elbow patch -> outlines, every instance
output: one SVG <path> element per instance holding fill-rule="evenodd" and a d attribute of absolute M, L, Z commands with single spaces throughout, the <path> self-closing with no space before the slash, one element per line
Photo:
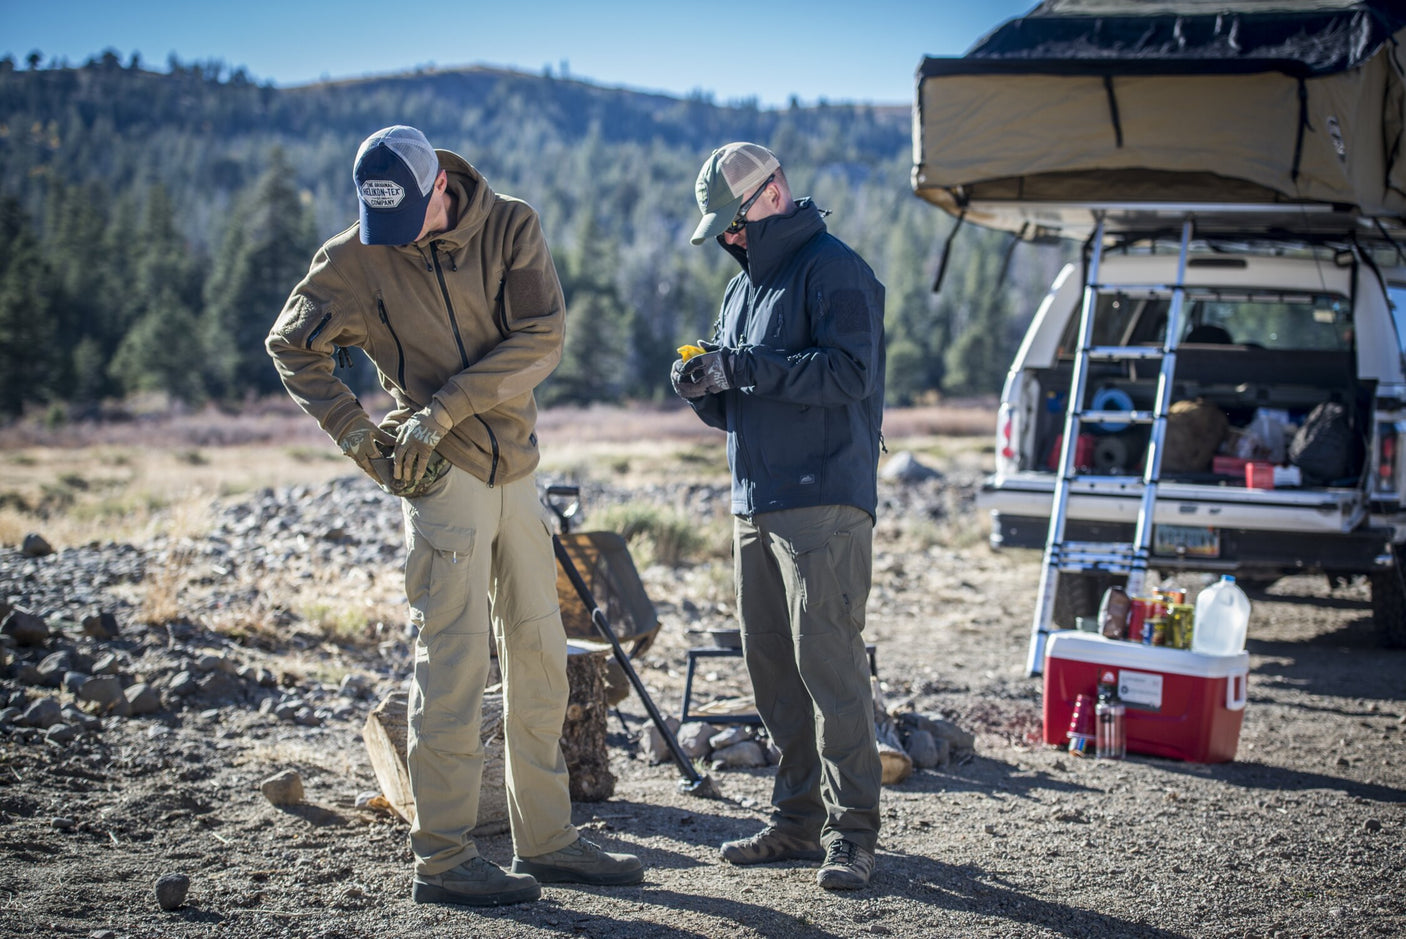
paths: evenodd
<path fill-rule="evenodd" d="M 316 321 L 319 307 L 306 295 L 297 295 L 288 302 L 275 324 L 274 332 L 288 342 L 296 343 L 304 339 L 311 339 L 307 335 L 312 328 L 310 324 Z"/>
<path fill-rule="evenodd" d="M 830 314 L 836 333 L 841 335 L 853 333 L 868 332 L 870 328 L 869 306 L 862 291 L 853 288 L 838 290 L 832 295 L 830 303 Z"/>
<path fill-rule="evenodd" d="M 508 271 L 505 289 L 509 308 L 520 313 L 540 314 L 550 306 L 549 293 L 544 276 L 540 271 L 531 269 L 517 269 Z"/>

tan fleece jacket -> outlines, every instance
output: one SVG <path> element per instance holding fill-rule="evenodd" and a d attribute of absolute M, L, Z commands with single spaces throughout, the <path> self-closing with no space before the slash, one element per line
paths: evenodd
<path fill-rule="evenodd" d="M 359 223 L 327 241 L 317 253 L 305 278 L 295 287 L 265 342 L 288 392 L 335 440 L 370 419 L 353 393 L 333 372 L 337 347 L 361 347 L 378 368 L 380 382 L 398 405 L 378 423 L 391 434 L 410 414 L 428 405 L 441 423 L 452 427 L 436 449 L 452 463 L 491 484 L 511 482 L 533 472 L 538 462 L 533 390 L 560 362 L 564 331 L 564 299 L 536 212 L 524 202 L 495 194 L 476 170 L 456 153 L 438 150 L 459 215 L 452 230 L 406 246 L 367 246 L 359 241 Z"/>

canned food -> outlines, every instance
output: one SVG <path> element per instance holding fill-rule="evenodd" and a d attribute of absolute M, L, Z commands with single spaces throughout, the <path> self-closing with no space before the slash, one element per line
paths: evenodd
<path fill-rule="evenodd" d="M 1146 643 L 1146 625 L 1148 621 L 1165 615 L 1167 605 L 1164 601 L 1154 596 L 1133 597 L 1130 610 L 1129 621 L 1126 637 L 1129 641 Z"/>
<path fill-rule="evenodd" d="M 1171 627 L 1168 638 L 1168 645 L 1174 648 L 1183 649 L 1189 649 L 1191 645 L 1191 639 L 1194 616 L 1194 605 L 1183 603 L 1174 603 L 1169 606 L 1168 617 Z"/>
<path fill-rule="evenodd" d="M 1166 645 L 1168 629 L 1167 617 L 1163 615 L 1150 618 L 1144 622 L 1143 635 L 1143 644 L 1147 645 L 1162 646 Z"/>

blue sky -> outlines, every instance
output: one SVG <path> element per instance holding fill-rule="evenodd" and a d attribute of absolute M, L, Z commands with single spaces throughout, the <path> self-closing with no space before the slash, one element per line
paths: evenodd
<path fill-rule="evenodd" d="M 776 0 L 766 3 L 686 4 L 662 0 L 503 0 L 433 4 L 256 0 L 234 3 L 169 0 L 0 0 L 0 54 L 10 54 L 21 67 L 32 50 L 77 65 L 111 47 L 124 62 L 136 51 L 147 67 L 162 71 L 173 52 L 182 62 L 217 60 L 279 86 L 403 71 L 423 66 L 449 68 L 482 64 L 569 76 L 602 84 L 685 95 L 698 90 L 712 94 L 719 103 L 754 97 L 764 106 L 785 105 L 793 94 L 808 105 L 818 100 L 906 104 L 913 99 L 913 72 L 923 55 L 958 55 L 993 27 L 1034 7 L 1035 0 Z"/>

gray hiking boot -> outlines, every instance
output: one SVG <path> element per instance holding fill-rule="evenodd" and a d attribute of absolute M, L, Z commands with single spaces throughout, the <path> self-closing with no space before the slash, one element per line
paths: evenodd
<path fill-rule="evenodd" d="M 514 857 L 511 870 L 517 874 L 530 874 L 542 883 L 578 883 L 594 885 L 627 885 L 643 881 L 643 866 L 637 857 L 627 854 L 609 853 L 580 836 L 576 842 L 554 852 L 527 858 Z"/>
<path fill-rule="evenodd" d="M 828 846 L 824 862 L 817 874 L 817 882 L 820 887 L 831 890 L 847 890 L 863 888 L 869 884 L 875 865 L 874 853 L 852 842 L 842 839 L 836 839 Z"/>
<path fill-rule="evenodd" d="M 818 841 L 787 833 L 770 825 L 759 832 L 747 838 L 723 843 L 720 850 L 723 859 L 735 865 L 745 865 L 776 862 L 786 860 L 822 860 L 826 855 Z"/>
<path fill-rule="evenodd" d="M 538 900 L 541 892 L 538 882 L 533 877 L 504 871 L 482 857 L 476 857 L 440 874 L 429 875 L 417 874 L 413 880 L 412 897 L 416 903 L 450 903 L 473 906 L 497 906 Z"/>

